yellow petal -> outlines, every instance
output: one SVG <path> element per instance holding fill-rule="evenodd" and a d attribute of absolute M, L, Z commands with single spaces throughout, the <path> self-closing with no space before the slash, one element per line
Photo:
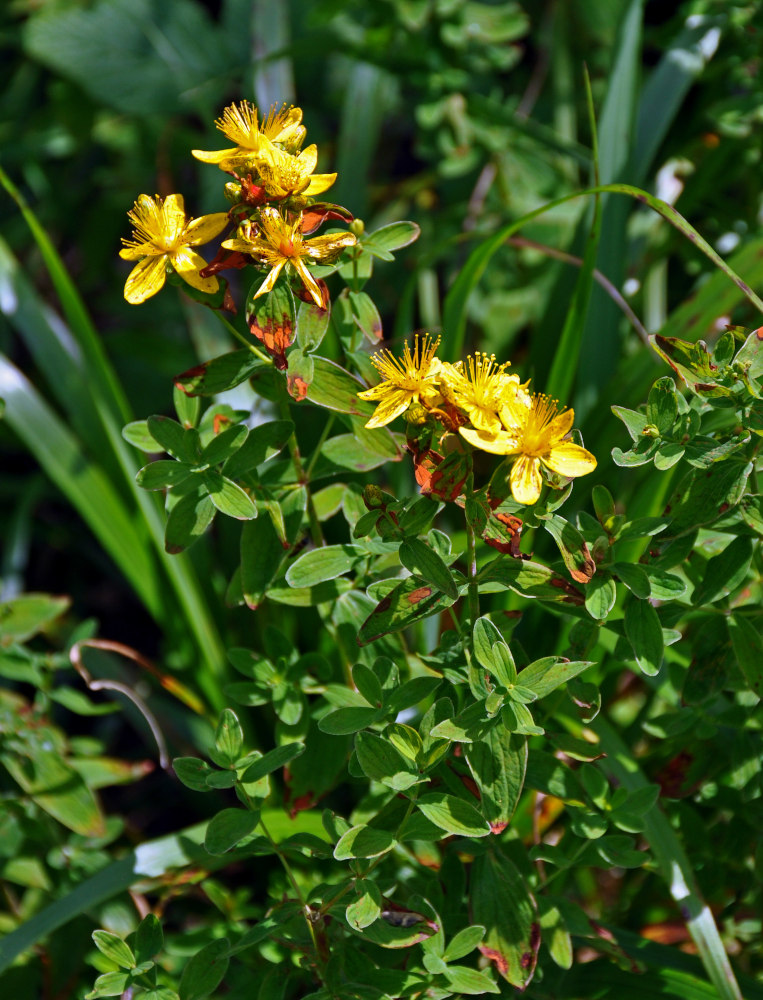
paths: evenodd
<path fill-rule="evenodd" d="M 304 284 L 318 306 L 322 309 L 325 305 L 321 289 L 313 275 L 308 270 L 303 262 L 300 258 L 293 258 L 290 262 L 298 273 Z"/>
<path fill-rule="evenodd" d="M 330 174 L 316 174 L 311 177 L 309 184 L 303 193 L 307 196 L 316 195 L 325 191 L 334 184 L 337 174 L 334 173 Z"/>
<path fill-rule="evenodd" d="M 196 246 L 207 242 L 215 237 L 225 228 L 229 221 L 228 213 L 214 213 L 192 220 L 187 227 L 184 237 L 184 242 L 188 245 Z"/>
<path fill-rule="evenodd" d="M 533 504 L 539 499 L 542 487 L 542 481 L 540 473 L 540 459 L 524 456 L 519 457 L 512 467 L 510 475 L 510 484 L 513 497 L 517 502 L 528 505 Z"/>
<path fill-rule="evenodd" d="M 273 287 L 286 261 L 285 257 L 283 260 L 277 262 L 273 267 L 253 297 L 256 298 L 270 291 Z"/>
<path fill-rule="evenodd" d="M 317 165 L 318 153 L 316 144 L 311 144 L 302 151 L 297 157 L 297 161 L 301 175 L 311 175 Z"/>
<path fill-rule="evenodd" d="M 574 410 L 568 409 L 553 419 L 549 424 L 544 435 L 549 440 L 559 440 L 565 436 L 572 428 L 574 420 Z"/>
<path fill-rule="evenodd" d="M 593 471 L 597 464 L 595 457 L 584 448 L 570 441 L 562 441 L 552 447 L 548 453 L 543 456 L 542 460 L 551 470 L 565 477 L 575 477 L 584 475 Z"/>
<path fill-rule="evenodd" d="M 224 160 L 233 157 L 238 151 L 237 147 L 216 151 L 212 151 L 192 150 L 191 152 L 194 157 L 202 162 L 214 164 L 219 164 Z"/>
<path fill-rule="evenodd" d="M 132 304 L 139 304 L 155 294 L 162 288 L 165 282 L 167 254 L 158 256 L 146 257 L 135 266 L 128 277 L 125 285 L 124 296 L 126 300 Z"/>
<path fill-rule="evenodd" d="M 120 258 L 128 260 L 139 260 L 148 256 L 155 256 L 163 253 L 150 243 L 142 243 L 140 244 L 126 244 L 119 252 Z"/>
<path fill-rule="evenodd" d="M 218 280 L 214 276 L 206 278 L 201 277 L 199 271 L 208 265 L 203 257 L 186 247 L 183 247 L 169 257 L 176 272 L 189 284 L 202 292 L 212 293 L 218 290 Z"/>
<path fill-rule="evenodd" d="M 358 242 L 353 233 L 333 233 L 305 240 L 304 247 L 306 252 L 313 260 L 330 263 L 338 257 L 345 248 L 353 246 Z"/>
<path fill-rule="evenodd" d="M 367 428 L 372 429 L 384 426 L 392 421 L 407 410 L 412 400 L 409 394 L 394 391 L 386 401 L 380 403 L 372 417 L 365 425 Z"/>
<path fill-rule="evenodd" d="M 170 194 L 164 201 L 162 209 L 163 217 L 163 235 L 172 242 L 176 239 L 183 233 L 186 226 L 186 216 L 183 196 L 179 194 Z"/>
<path fill-rule="evenodd" d="M 515 453 L 517 449 L 517 439 L 512 435 L 504 431 L 499 432 L 491 436 L 470 428 L 462 427 L 458 429 L 462 437 L 475 448 L 497 455 L 509 455 Z"/>

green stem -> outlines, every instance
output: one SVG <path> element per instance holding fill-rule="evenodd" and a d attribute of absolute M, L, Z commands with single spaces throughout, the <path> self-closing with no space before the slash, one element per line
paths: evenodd
<path fill-rule="evenodd" d="M 313 946 L 317 967 L 322 967 L 322 963 L 314 925 L 310 915 L 311 911 L 297 881 L 293 871 L 285 855 L 280 850 L 260 814 L 258 826 L 267 840 L 273 852 L 278 858 L 298 901 L 299 901 Z M 258 811 L 258 807 L 244 789 L 243 785 L 239 782 L 238 789 L 242 795 L 246 804 L 251 811 Z"/>
<path fill-rule="evenodd" d="M 309 481 L 316 463 L 320 455 L 323 444 L 325 443 L 332 428 L 335 418 L 335 414 L 329 413 L 322 432 L 305 470 L 305 478 Z"/>
<path fill-rule="evenodd" d="M 273 359 L 258 348 L 242 334 L 223 316 L 219 310 L 215 310 L 215 314 L 223 325 L 233 337 L 258 358 L 264 362 L 271 365 L 273 364 Z"/>
<path fill-rule="evenodd" d="M 288 446 L 297 481 L 304 485 L 307 493 L 307 512 L 311 538 L 315 547 L 323 547 L 324 541 L 322 530 L 315 507 L 309 485 L 309 478 L 303 466 L 295 431 L 289 437 Z M 278 405 L 281 417 L 285 420 L 290 420 L 289 406 L 286 400 L 281 398 Z"/>
<path fill-rule="evenodd" d="M 467 543 L 467 568 L 468 590 L 468 608 L 470 623 L 470 635 L 477 620 L 480 616 L 476 545 L 476 537 L 474 528 L 469 518 L 465 513 L 465 519 Z M 470 472 L 466 487 L 465 495 L 468 499 L 473 492 L 473 473 Z"/>

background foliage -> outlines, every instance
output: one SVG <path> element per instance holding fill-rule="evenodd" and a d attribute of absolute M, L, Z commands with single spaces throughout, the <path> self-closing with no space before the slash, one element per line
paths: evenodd
<path fill-rule="evenodd" d="M 0 394 L 8 405 L 0 429 L 3 610 L 2 698 L 4 931 L 17 933 L 3 954 L 3 985 L 21 995 L 82 995 L 124 955 L 89 937 L 95 926 L 122 937 L 135 931 L 147 897 L 165 925 L 164 971 L 177 986 L 188 957 L 246 929 L 290 888 L 276 859 L 265 850 L 256 870 L 210 861 L 200 824 L 232 804 L 224 792 L 196 795 L 151 765 L 158 752 L 145 712 L 112 688 L 120 708 L 87 688 L 68 651 L 94 636 L 125 644 L 161 666 L 152 670 L 112 649 L 84 647 L 80 666 L 94 676 L 136 688 L 176 757 L 205 755 L 241 666 L 227 661 L 223 647 L 254 649 L 276 663 L 296 648 L 320 659 L 288 662 L 288 681 L 320 671 L 334 650 L 314 611 L 267 600 L 255 612 L 225 603 L 240 528 L 222 519 L 182 557 L 165 554 L 162 506 L 134 483 L 141 461 L 120 436 L 123 424 L 151 413 L 173 414 L 172 378 L 233 345 L 211 313 L 180 295 L 165 294 L 134 310 L 121 297 L 126 270 L 115 255 L 135 194 L 183 190 L 195 214 L 219 210 L 218 177 L 188 156 L 190 148 L 214 148 L 212 121 L 225 103 L 248 96 L 261 106 L 292 99 L 302 107 L 325 168 L 340 172 L 331 197 L 364 219 L 368 231 L 401 217 L 419 223 L 421 240 L 377 267 L 368 285 L 394 347 L 417 328 L 444 332 L 443 354 L 454 360 L 473 348 L 494 352 L 541 386 L 565 387 L 599 471 L 574 487 L 583 533 L 611 516 L 590 492 L 604 483 L 629 520 L 659 516 L 688 468 L 672 464 L 685 428 L 674 429 L 659 393 L 642 413 L 651 383 L 669 370 L 644 341 L 647 333 L 715 344 L 727 324 L 758 327 L 756 307 L 682 233 L 645 207 L 612 193 L 602 198 L 596 281 L 588 304 L 573 299 L 591 227 L 591 199 L 565 201 L 506 238 L 488 239 L 520 216 L 592 184 L 594 160 L 583 86 L 586 62 L 598 116 L 600 181 L 640 185 L 676 207 L 753 290 L 760 286 L 760 4 L 721 0 L 496 4 L 417 0 L 369 3 L 160 0 L 15 1 L 3 12 L 2 166 L 51 240 L 31 240 L 28 222 L 10 196 L 0 203 Z M 599 813 L 635 823 L 586 767 L 582 791 L 559 786 L 561 768 L 527 782 L 566 807 L 582 847 L 568 871 L 552 844 L 535 858 L 560 868 L 557 893 L 578 903 L 599 931 L 564 912 L 566 931 L 554 938 L 555 904 L 542 916 L 555 958 L 527 995 L 576 996 L 654 989 L 673 996 L 714 996 L 676 905 L 655 873 L 675 855 L 677 837 L 751 998 L 760 972 L 760 743 L 753 708 L 726 690 L 747 641 L 753 677 L 760 640 L 756 616 L 728 612 L 760 603 L 758 532 L 753 515 L 748 537 L 714 524 L 683 550 L 679 539 L 657 570 L 664 601 L 693 595 L 681 643 L 668 647 L 659 685 L 643 675 L 601 667 L 594 676 L 608 721 L 593 724 L 608 743 L 607 767 L 648 813 L 656 784 L 669 804 L 669 822 L 644 831 L 655 855 L 626 875 L 633 848 L 619 840 L 591 859 Z M 320 876 L 320 808 L 287 821 L 277 780 L 263 813 L 274 841 L 303 834 L 300 876 L 312 890 Z M 586 637 L 513 594 L 501 608 L 525 613 L 517 632 L 531 659 L 576 645 L 586 659 Z M 607 456 L 632 444 L 612 404 L 657 422 L 672 446 L 650 464 L 614 464 Z M 358 785 L 336 788 L 328 753 L 317 786 L 294 761 L 290 790 L 348 816 L 361 794 Z M 282 745 L 290 717 L 287 702 L 241 712 L 248 750 Z M 516 815 L 517 838 L 528 844 L 556 820 L 529 791 Z M 326 523 L 327 541 L 340 543 L 362 509 L 351 490 L 342 514 Z M 375 473 L 381 486 L 402 497 L 414 489 L 406 462 Z M 579 339 L 561 365 L 553 359 L 573 301 Z M 312 416 L 292 407 L 304 453 L 309 454 L 322 428 Z M 568 930 L 576 949 L 614 957 L 564 972 Z M 411 649 L 435 650 L 439 633 L 431 618 L 410 633 Z M 551 536 L 537 530 L 526 543 L 540 561 L 559 559 Z M 134 947 L 140 961 L 158 951 L 157 930 L 148 918 Z M 621 561 L 637 562 L 647 543 L 635 536 L 618 542 Z M 254 398 L 245 383 L 215 401 L 249 409 Z M 720 408 L 703 417 L 705 433 L 734 433 Z M 206 995 L 218 987 L 191 972 L 180 996 Z M 250 986 L 244 965 L 226 981 L 233 996 Z M 264 943 L 264 964 L 287 960 L 283 945 Z M 261 996 L 280 996 L 273 976 L 260 975 Z M 18 761 L 36 760 L 38 789 Z M 628 762 L 637 758 L 646 778 L 628 778 Z M 236 725 L 225 715 L 216 750 Z M 41 794 L 60 779 L 66 798 Z M 321 350 L 339 358 L 337 334 Z M 46 590 L 64 599 L 16 597 Z M 622 592 L 615 613 L 629 626 Z M 325 510 L 338 501 L 325 481 Z M 582 747 L 560 748 L 578 762 Z"/>

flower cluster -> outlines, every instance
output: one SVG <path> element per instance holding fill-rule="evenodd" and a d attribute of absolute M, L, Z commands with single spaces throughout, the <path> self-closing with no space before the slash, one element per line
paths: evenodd
<path fill-rule="evenodd" d="M 228 211 L 188 220 L 182 195 L 173 194 L 164 199 L 141 194 L 128 215 L 134 227 L 132 240 L 123 240 L 122 258 L 137 261 L 125 284 L 125 298 L 136 305 L 162 289 L 169 269 L 198 291 L 213 294 L 219 290 L 217 271 L 250 263 L 268 273 L 253 298 L 269 292 L 282 274 L 298 279 L 317 306 L 325 306 L 324 292 L 308 264 L 333 264 L 346 248 L 356 245 L 356 236 L 348 232 L 306 238 L 328 218 L 352 221 L 352 215 L 338 206 L 313 205 L 314 196 L 326 191 L 336 180 L 336 174 L 315 174 L 319 152 L 314 144 L 301 148 L 306 135 L 300 108 L 284 106 L 260 117 L 256 108 L 245 101 L 227 107 L 215 124 L 233 146 L 217 151 L 192 150 L 193 156 L 202 162 L 214 164 L 233 178 L 225 187 L 225 196 L 234 205 Z M 224 251 L 211 265 L 191 249 L 216 237 L 230 224 L 236 224 L 235 234 L 221 243 Z"/>
<path fill-rule="evenodd" d="M 463 441 L 475 448 L 494 454 L 515 458 L 509 477 L 510 491 L 517 502 L 527 505 L 537 503 L 543 487 L 542 469 L 569 479 L 595 470 L 596 460 L 592 454 L 569 438 L 574 418 L 574 410 L 561 408 L 557 401 L 543 395 L 529 393 L 517 375 L 507 373 L 508 363 L 496 364 L 494 356 L 479 354 L 452 365 L 436 357 L 439 340 L 416 336 L 413 352 L 406 343 L 402 360 L 384 349 L 371 359 L 383 379 L 379 384 L 358 394 L 360 398 L 376 402 L 378 407 L 366 426 L 372 428 L 384 426 L 407 411 L 417 403 L 431 419 L 443 424 L 447 433 L 457 433 Z"/>

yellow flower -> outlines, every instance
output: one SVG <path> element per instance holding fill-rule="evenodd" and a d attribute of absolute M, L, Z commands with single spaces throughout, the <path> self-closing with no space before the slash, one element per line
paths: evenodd
<path fill-rule="evenodd" d="M 468 373 L 464 371 L 464 362 L 454 364 L 444 363 L 441 377 L 441 391 L 448 400 L 467 414 L 472 425 L 477 431 L 487 434 L 495 434 L 503 429 L 498 412 L 520 391 L 525 395 L 518 376 L 506 374 L 505 369 L 509 366 L 508 362 L 496 366 L 494 355 L 486 355 L 478 352 L 468 358 Z"/>
<path fill-rule="evenodd" d="M 542 486 L 541 465 L 562 476 L 572 478 L 592 472 L 596 467 L 596 457 L 579 445 L 565 438 L 573 426 L 574 410 L 559 410 L 557 401 L 542 395 L 533 395 L 529 409 L 518 401 L 509 404 L 502 409 L 500 416 L 505 429 L 491 435 L 467 428 L 460 428 L 460 434 L 475 447 L 496 455 L 519 456 L 512 466 L 510 477 L 511 492 L 516 501 L 523 504 L 533 504 L 539 499 Z"/>
<path fill-rule="evenodd" d="M 406 342 L 403 359 L 397 358 L 385 349 L 372 356 L 371 360 L 384 379 L 380 384 L 357 394 L 362 399 L 380 402 L 375 412 L 366 425 L 367 429 L 386 425 L 404 412 L 412 402 L 430 402 L 440 398 L 438 384 L 442 363 L 435 356 L 440 340 L 431 341 L 426 334 L 421 342 L 416 334 L 413 354 Z"/>
<path fill-rule="evenodd" d="M 246 223 L 242 226 L 240 237 L 224 241 L 222 245 L 226 249 L 237 251 L 251 255 L 257 262 L 270 268 L 270 272 L 256 293 L 255 298 L 271 290 L 283 268 L 287 265 L 297 273 L 318 306 L 324 307 L 320 286 L 305 264 L 304 258 L 321 263 L 330 263 L 337 259 L 345 248 L 355 245 L 356 237 L 351 233 L 328 234 L 308 239 L 303 238 L 301 216 L 293 223 L 287 222 L 275 208 L 263 208 L 260 213 L 256 229 Z"/>
<path fill-rule="evenodd" d="M 216 213 L 187 221 L 183 196 L 174 194 L 164 199 L 143 194 L 135 202 L 132 210 L 127 213 L 134 227 L 133 240 L 122 239 L 124 246 L 119 255 L 124 259 L 139 261 L 128 277 L 124 293 L 126 300 L 136 305 L 158 292 L 165 283 L 167 263 L 171 265 L 181 278 L 198 290 L 210 293 L 217 291 L 218 281 L 215 277 L 203 278 L 198 272 L 208 265 L 204 259 L 189 248 L 205 243 L 217 236 L 229 222 L 228 213 Z"/>
<path fill-rule="evenodd" d="M 261 147 L 261 152 L 257 166 L 262 184 L 270 197 L 281 198 L 302 194 L 308 196 L 319 194 L 328 189 L 336 179 L 336 173 L 328 174 L 312 174 L 317 164 L 317 148 L 315 144 L 310 145 L 296 156 L 282 150 L 266 140 Z"/>
<path fill-rule="evenodd" d="M 203 162 L 217 164 L 223 169 L 231 169 L 240 161 L 254 160 L 256 165 L 264 140 L 281 143 L 286 148 L 292 151 L 298 150 L 304 140 L 306 129 L 301 125 L 302 113 L 300 108 L 284 105 L 278 109 L 272 107 L 267 116 L 259 123 L 257 108 L 246 100 L 237 105 L 233 104 L 224 109 L 222 117 L 215 121 L 216 127 L 236 146 L 216 151 L 192 150 L 192 155 Z"/>

